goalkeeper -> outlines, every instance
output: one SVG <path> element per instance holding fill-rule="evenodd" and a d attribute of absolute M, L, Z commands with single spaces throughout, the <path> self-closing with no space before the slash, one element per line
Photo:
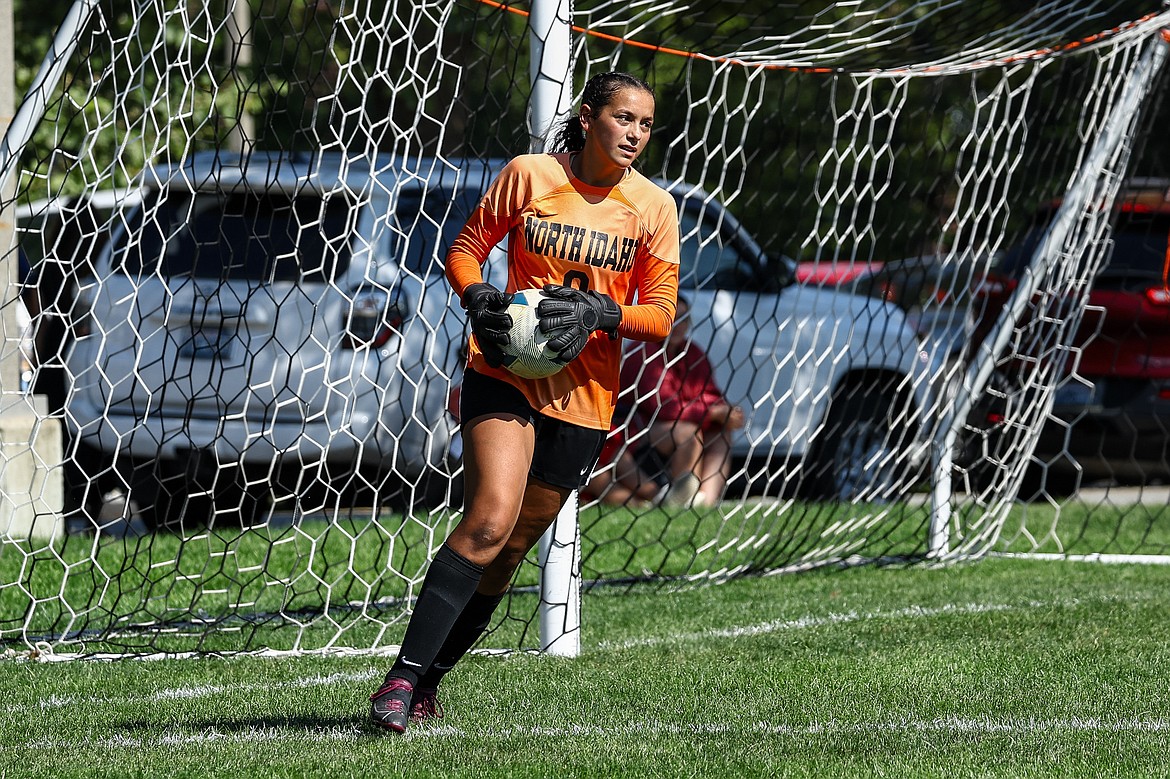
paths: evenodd
<path fill-rule="evenodd" d="M 472 332 L 462 392 L 460 417 L 464 447 L 465 509 L 463 517 L 434 556 L 418 596 L 397 660 L 371 698 L 371 722 L 400 733 L 409 723 L 442 715 L 436 692 L 441 679 L 484 633 L 519 564 L 554 520 L 567 498 L 587 481 L 608 431 L 618 390 L 622 338 L 658 342 L 670 334 L 678 288 L 679 228 L 674 198 L 632 168 L 652 133 L 655 102 L 651 86 L 632 75 L 610 72 L 592 77 L 584 88 L 580 108 L 557 132 L 553 153 L 521 155 L 510 162 L 492 184 L 447 254 L 446 275 L 467 313 Z M 540 326 L 566 367 L 550 377 L 524 380 L 500 366 L 512 321 L 506 311 L 512 296 L 484 282 L 482 266 L 494 246 L 508 238 L 508 291 L 544 287 L 547 296 L 539 305 Z"/>

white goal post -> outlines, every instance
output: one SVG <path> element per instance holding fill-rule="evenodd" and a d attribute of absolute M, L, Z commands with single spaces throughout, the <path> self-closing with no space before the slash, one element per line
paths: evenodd
<path fill-rule="evenodd" d="M 1119 171 L 1124 171 L 1142 108 L 1157 85 L 1166 62 L 1169 39 L 1164 32 L 1150 38 L 1135 66 L 1126 76 L 1120 93 L 1104 120 L 1099 136 L 1093 140 L 1036 252 L 1028 271 L 1022 277 L 988 339 L 981 344 L 963 380 L 963 388 L 952 407 L 943 410 L 946 421 L 940 426 L 935 448 L 937 455 L 933 481 L 930 555 L 942 560 L 955 551 L 961 556 L 966 550 L 951 550 L 949 540 L 954 474 L 953 456 L 965 422 L 978 396 L 984 393 L 997 363 L 1008 349 L 1013 331 L 1059 261 L 1068 257 L 1085 238 L 1073 235 L 1074 230 L 1086 220 L 1093 222 L 1099 235 L 1106 236 L 1109 224 L 1100 204 L 1115 201 L 1121 182 Z M 1042 421 L 1044 414 L 1037 414 L 1038 421 Z"/>
<path fill-rule="evenodd" d="M 541 649 L 551 654 L 576 657 L 580 651 L 580 544 L 578 524 L 578 494 L 573 493 L 539 543 L 538 550 L 541 573 L 541 595 L 539 609 L 539 628 Z M 570 0 L 538 0 L 532 4 L 530 37 L 532 90 L 530 118 L 531 152 L 542 151 L 546 148 L 550 130 L 571 111 L 571 91 L 573 66 L 571 32 L 572 4 Z"/>

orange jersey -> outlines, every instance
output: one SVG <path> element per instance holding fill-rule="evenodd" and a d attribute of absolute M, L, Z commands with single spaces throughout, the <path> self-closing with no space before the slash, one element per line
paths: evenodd
<path fill-rule="evenodd" d="M 560 283 L 607 294 L 620 306 L 623 316 L 618 335 L 636 340 L 655 341 L 667 338 L 673 321 L 678 290 L 679 238 L 677 207 L 671 195 L 632 169 L 611 189 L 590 186 L 572 176 L 568 154 L 528 154 L 513 159 L 497 177 L 451 247 L 447 257 L 446 276 L 459 297 L 469 285 L 483 281 L 482 266 L 493 246 L 508 237 L 508 292 Z M 468 364 L 478 372 L 503 380 L 519 388 L 538 413 L 584 427 L 608 431 L 619 389 L 621 341 L 595 331 L 579 356 L 555 375 L 540 379 L 523 379 L 502 368 L 488 367 L 472 335 Z"/>

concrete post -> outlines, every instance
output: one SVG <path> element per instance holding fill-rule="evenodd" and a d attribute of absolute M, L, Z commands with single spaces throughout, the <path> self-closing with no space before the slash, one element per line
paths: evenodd
<path fill-rule="evenodd" d="M 18 347 L 21 335 L 17 315 L 20 295 L 19 256 L 15 240 L 14 199 L 17 176 L 5 176 L 0 194 L 0 353 L 0 539 L 32 541 L 33 549 L 63 536 L 62 434 L 59 420 L 47 418 L 47 404 L 42 399 L 21 392 L 21 355 Z M 13 0 L 0 0 L 0 137 L 6 135 L 12 123 L 15 108 Z"/>

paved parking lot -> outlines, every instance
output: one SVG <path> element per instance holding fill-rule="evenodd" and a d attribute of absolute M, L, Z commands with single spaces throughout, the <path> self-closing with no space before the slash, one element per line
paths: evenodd
<path fill-rule="evenodd" d="M 1170 486 L 1162 485 L 1141 487 L 1094 487 L 1081 489 L 1074 498 L 1088 504 L 1110 504 L 1114 505 L 1137 504 L 1156 506 L 1170 505 Z"/>

